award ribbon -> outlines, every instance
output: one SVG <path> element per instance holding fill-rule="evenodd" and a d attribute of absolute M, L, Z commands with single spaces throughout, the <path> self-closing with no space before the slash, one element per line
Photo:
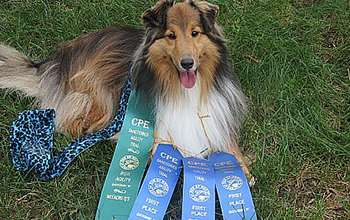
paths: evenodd
<path fill-rule="evenodd" d="M 256 220 L 257 218 L 255 211 L 253 202 L 247 180 L 245 175 L 241 167 L 237 161 L 234 155 L 226 153 L 221 152 L 219 153 L 215 153 L 209 158 L 213 165 L 217 189 L 223 215 L 226 220 L 232 220 L 230 219 L 238 220 L 242 219 L 249 220 Z"/>
<path fill-rule="evenodd" d="M 137 198 L 132 209 L 129 220 L 137 220 L 141 219 L 156 220 L 162 220 L 164 216 L 182 169 L 182 155 L 173 145 L 165 144 L 159 144 L 153 158 Z"/>
<path fill-rule="evenodd" d="M 145 102 L 145 99 L 142 94 L 137 94 L 133 91 L 130 96 L 130 97 L 124 122 L 113 158 L 104 184 L 99 203 L 95 219 L 98 220 L 108 220 L 113 219 L 124 220 L 128 219 L 129 214 L 136 198 L 141 179 L 143 175 L 149 156 L 149 151 L 153 144 L 154 120 L 152 114 L 152 106 Z"/>
<path fill-rule="evenodd" d="M 183 159 L 184 171 L 183 201 L 182 220 L 215 220 L 215 186 L 214 173 L 212 165 L 210 161 L 196 158 L 189 157 Z"/>

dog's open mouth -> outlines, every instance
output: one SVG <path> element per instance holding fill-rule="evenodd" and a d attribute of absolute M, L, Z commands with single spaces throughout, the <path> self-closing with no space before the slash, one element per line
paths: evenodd
<path fill-rule="evenodd" d="M 187 89 L 191 89 L 196 83 L 196 71 L 187 71 L 183 72 L 180 72 L 180 80 L 183 86 Z"/>
<path fill-rule="evenodd" d="M 193 70 L 184 71 L 177 67 L 173 61 L 174 68 L 178 71 L 176 72 L 178 72 L 181 84 L 187 89 L 190 89 L 194 87 L 196 83 L 197 71 L 197 69 Z"/>

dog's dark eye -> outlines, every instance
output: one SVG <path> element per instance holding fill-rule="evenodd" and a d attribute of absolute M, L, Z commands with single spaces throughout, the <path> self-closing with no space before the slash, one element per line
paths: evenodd
<path fill-rule="evenodd" d="M 192 31 L 192 35 L 191 33 L 192 37 L 197 37 L 199 33 L 198 31 Z"/>
<path fill-rule="evenodd" d="M 170 33 L 168 36 L 168 38 L 172 40 L 176 39 L 176 37 L 174 33 Z"/>

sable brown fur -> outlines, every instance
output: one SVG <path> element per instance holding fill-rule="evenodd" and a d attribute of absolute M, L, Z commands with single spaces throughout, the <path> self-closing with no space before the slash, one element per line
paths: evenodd
<path fill-rule="evenodd" d="M 167 93 L 172 93 L 174 97 L 178 93 L 181 86 L 180 83 L 173 83 L 178 81 L 177 69 L 173 67 L 180 64 L 181 58 L 185 55 L 191 55 L 198 63 L 198 70 L 201 74 L 201 92 L 203 100 L 207 95 L 214 82 L 214 74 L 219 61 L 220 55 L 215 44 L 212 43 L 204 33 L 203 35 L 204 29 L 201 24 L 200 13 L 188 4 L 186 3 L 178 3 L 169 9 L 167 16 L 167 30 L 164 35 L 168 35 L 170 31 L 174 32 L 177 38 L 174 42 L 165 37 L 158 40 L 150 46 L 147 56 L 147 63 L 152 69 L 156 75 L 158 81 L 158 85 L 163 88 L 162 94 L 166 96 Z M 194 38 L 190 35 L 193 30 L 197 30 L 201 33 L 198 37 Z"/>
<path fill-rule="evenodd" d="M 215 150 L 233 152 L 247 174 L 249 173 L 243 157 L 238 147 L 238 140 L 240 127 L 245 117 L 246 108 L 245 97 L 241 90 L 235 75 L 230 66 L 229 52 L 220 29 L 216 23 L 218 7 L 205 1 L 188 0 L 184 2 L 175 4 L 172 0 L 159 1 L 156 6 L 146 11 L 142 16 L 144 28 L 121 27 L 113 26 L 91 33 L 59 45 L 54 55 L 39 63 L 35 63 L 21 53 L 9 47 L 0 44 L 0 88 L 14 88 L 23 92 L 28 95 L 37 97 L 39 107 L 45 109 L 50 108 L 56 110 L 56 127 L 58 132 L 70 134 L 75 137 L 98 130 L 110 124 L 115 115 L 121 91 L 128 73 L 132 69 L 133 87 L 138 92 L 144 93 L 148 99 L 156 102 L 155 114 L 157 119 L 157 123 L 163 120 L 160 115 L 165 115 L 165 120 L 171 121 L 173 116 L 171 112 L 175 107 L 180 111 L 188 107 L 188 111 L 176 117 L 181 118 L 187 117 L 198 125 L 197 106 L 190 108 L 194 102 L 204 109 L 210 109 L 213 116 L 210 123 L 208 134 L 217 139 L 215 146 L 202 157 L 207 156 Z M 203 137 L 201 124 L 178 136 L 182 138 L 188 141 L 185 147 L 201 152 L 201 147 L 207 144 Z M 184 72 L 181 62 L 189 57 L 193 60 L 198 88 L 185 89 L 180 75 Z M 197 146 L 190 146 L 191 140 L 197 137 L 187 136 L 193 131 L 200 141 Z M 192 125 L 184 125 L 191 122 L 186 121 L 174 130 L 179 131 Z M 197 94 L 200 100 L 197 104 Z"/>
<path fill-rule="evenodd" d="M 71 135 L 75 137 L 98 130 L 110 123 L 115 114 L 119 96 L 129 70 L 133 55 L 143 36 L 143 30 L 135 28 L 112 26 L 61 44 L 57 48 L 57 53 L 39 64 L 33 65 L 33 62 L 26 58 L 20 53 L 4 45 L 1 46 L 0 54 L 9 58 L 2 58 L 6 64 L 0 67 L 1 81 L 0 86 L 6 83 L 14 85 L 16 81 L 25 79 L 25 81 L 33 80 L 33 74 L 36 80 L 36 86 L 31 88 L 33 91 L 28 92 L 28 89 L 22 88 L 17 88 L 28 94 L 37 96 L 40 108 L 46 108 L 55 109 L 56 113 L 56 123 L 57 131 Z M 27 73 L 33 72 L 25 77 L 14 72 L 11 68 L 12 65 L 23 66 Z M 18 58 L 12 59 L 3 51 L 9 51 Z M 13 74 L 10 79 L 8 74 Z M 10 62 L 15 64 L 8 65 Z"/>
<path fill-rule="evenodd" d="M 81 37 L 75 40 L 61 44 L 57 49 L 57 54 L 52 57 L 39 68 L 38 72 L 42 75 L 41 88 L 44 94 L 51 94 L 52 97 L 48 97 L 42 100 L 41 106 L 45 108 L 54 108 L 57 113 L 57 126 L 59 130 L 77 136 L 83 133 L 96 131 L 109 124 L 115 114 L 118 97 L 126 79 L 127 74 L 129 70 L 132 56 L 138 44 L 141 40 L 143 31 L 139 29 L 113 26 Z M 49 92 L 54 89 L 55 93 Z"/>

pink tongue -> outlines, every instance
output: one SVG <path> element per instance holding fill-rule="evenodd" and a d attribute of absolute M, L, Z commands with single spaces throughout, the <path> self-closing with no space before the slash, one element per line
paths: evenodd
<path fill-rule="evenodd" d="M 196 82 L 196 78 L 195 73 L 194 71 L 190 71 L 188 72 L 181 72 L 180 74 L 180 78 L 181 82 L 185 88 L 189 89 L 193 87 L 194 86 Z"/>

